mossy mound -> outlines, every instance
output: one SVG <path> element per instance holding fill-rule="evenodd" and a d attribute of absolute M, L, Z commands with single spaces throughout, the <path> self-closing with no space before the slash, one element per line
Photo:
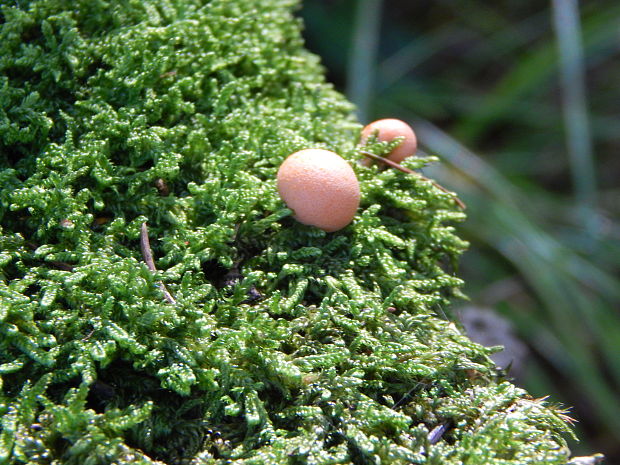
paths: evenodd
<path fill-rule="evenodd" d="M 464 218 L 451 196 L 413 175 L 357 165 L 359 129 L 350 104 L 326 83 L 318 59 L 304 50 L 298 21 L 292 15 L 296 0 L 17 0 L 2 3 L 0 22 L 0 463 L 59 464 L 161 463 L 224 464 L 355 464 L 566 463 L 569 454 L 561 435 L 568 433 L 562 414 L 504 381 L 488 357 L 490 351 L 469 341 L 444 313 L 463 282 L 455 276 L 456 261 L 465 246 L 449 224 Z M 275 192 L 276 169 L 289 153 L 308 147 L 328 148 L 344 156 L 356 170 L 362 189 L 362 205 L 352 225 L 331 234 L 297 223 Z M 159 273 L 150 272 L 140 252 L 140 229 L 146 221 Z M 168 303 L 158 284 L 163 280 L 177 303 Z M 418 169 L 433 159 L 414 159 L 405 164 Z M 377 143 L 369 148 L 379 154 L 388 148 Z"/>

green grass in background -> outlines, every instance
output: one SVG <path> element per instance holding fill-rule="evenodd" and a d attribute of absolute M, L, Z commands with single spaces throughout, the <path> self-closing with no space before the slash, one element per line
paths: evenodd
<path fill-rule="evenodd" d="M 617 1 L 575 2 L 500 1 L 491 3 L 473 0 L 423 2 L 364 0 L 307 0 L 303 11 L 309 48 L 321 55 L 332 78 L 358 106 L 358 114 L 363 121 L 391 115 L 412 122 L 425 151 L 440 156 L 444 162 L 431 173 L 468 203 L 468 221 L 462 228 L 473 245 L 461 268 L 474 306 L 489 307 L 508 318 L 531 350 L 525 374 L 517 380 L 535 394 L 552 394 L 552 399 L 570 405 L 584 441 L 571 447 L 578 451 L 602 450 L 612 464 L 620 460 L 620 356 L 620 283 L 618 277 L 620 258 L 619 191 L 617 179 L 620 172 L 619 150 L 620 44 L 617 33 L 620 20 L 620 5 Z"/>

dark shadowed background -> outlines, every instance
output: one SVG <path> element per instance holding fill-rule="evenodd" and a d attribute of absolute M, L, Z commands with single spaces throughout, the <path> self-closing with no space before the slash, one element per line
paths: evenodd
<path fill-rule="evenodd" d="M 492 2 L 480 0 L 305 0 L 302 11 L 308 48 L 322 57 L 330 81 L 358 105 L 358 115 L 363 124 L 382 117 L 399 117 L 414 126 L 423 152 L 439 155 L 443 162 L 425 173 L 458 193 L 468 206 L 468 221 L 458 229 L 471 243 L 470 251 L 463 258 L 459 274 L 466 279 L 470 302 L 456 304 L 457 312 L 472 337 L 488 345 L 505 344 L 506 352 L 498 354 L 497 363 L 534 396 L 550 396 L 551 400 L 570 408 L 581 443 L 570 443 L 575 454 L 606 453 L 609 463 L 620 463 L 620 97 L 620 3 L 616 0 L 577 1 L 503 0 Z"/>

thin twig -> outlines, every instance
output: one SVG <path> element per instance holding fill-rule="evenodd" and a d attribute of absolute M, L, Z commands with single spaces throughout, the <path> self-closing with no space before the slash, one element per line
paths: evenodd
<path fill-rule="evenodd" d="M 369 152 L 364 151 L 360 151 L 360 153 L 372 159 L 383 163 L 391 167 L 401 171 L 405 173 L 415 175 L 424 180 L 431 182 L 433 186 L 434 186 L 446 193 L 447 193 L 453 196 L 453 200 L 457 203 L 460 208 L 464 210 L 466 209 L 466 205 L 452 192 L 447 189 L 434 181 L 417 172 L 403 166 L 386 158 L 379 156 Z"/>
<path fill-rule="evenodd" d="M 55 267 L 63 271 L 67 271 L 72 272 L 73 270 L 73 266 L 65 262 L 53 261 L 48 262 Z"/>
<path fill-rule="evenodd" d="M 411 396 L 411 394 L 421 386 L 425 386 L 425 384 L 421 382 L 418 382 L 405 394 L 392 406 L 391 407 L 392 410 L 395 410 L 404 403 L 407 398 Z"/>
<path fill-rule="evenodd" d="M 148 231 L 147 226 L 145 221 L 141 227 L 140 240 L 140 244 L 143 257 L 146 264 L 150 271 L 155 272 L 157 271 L 153 258 L 152 252 L 148 235 Z M 166 300 L 171 304 L 176 304 L 176 301 L 167 289 L 165 285 L 162 281 L 158 281 L 158 285 L 163 293 Z"/>
<path fill-rule="evenodd" d="M 95 330 L 94 328 L 93 330 L 91 330 L 83 339 L 82 337 L 82 341 L 86 341 L 94 334 Z"/>
<path fill-rule="evenodd" d="M 437 443 L 442 437 L 449 428 L 450 426 L 450 422 L 445 422 L 432 429 L 428 435 L 429 444 L 433 445 Z"/>

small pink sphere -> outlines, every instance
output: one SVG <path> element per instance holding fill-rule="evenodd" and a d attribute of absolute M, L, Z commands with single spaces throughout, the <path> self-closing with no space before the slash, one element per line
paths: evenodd
<path fill-rule="evenodd" d="M 404 138 L 401 143 L 388 154 L 387 158 L 394 162 L 399 163 L 408 157 L 414 155 L 417 149 L 417 139 L 415 134 L 411 127 L 406 123 L 397 119 L 380 119 L 369 124 L 363 128 L 361 135 L 361 144 L 365 144 L 368 138 L 373 132 L 378 131 L 377 136 L 379 141 L 384 142 L 389 142 L 398 137 Z"/>

